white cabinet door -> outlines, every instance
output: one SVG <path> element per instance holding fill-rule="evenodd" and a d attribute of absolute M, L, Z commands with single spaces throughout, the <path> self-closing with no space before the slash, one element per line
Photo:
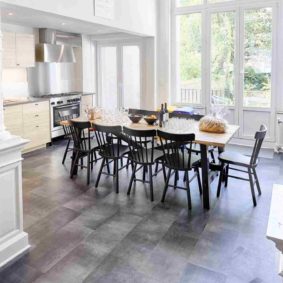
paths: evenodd
<path fill-rule="evenodd" d="M 8 68 L 17 66 L 16 65 L 16 40 L 15 33 L 3 32 L 3 37 L 2 41 L 3 47 L 3 54 L 2 58 L 3 62 L 3 68 Z"/>
<path fill-rule="evenodd" d="M 19 67 L 31 67 L 35 66 L 35 43 L 34 36 L 31 34 L 18 34 L 17 32 L 16 37 L 16 65 Z"/>

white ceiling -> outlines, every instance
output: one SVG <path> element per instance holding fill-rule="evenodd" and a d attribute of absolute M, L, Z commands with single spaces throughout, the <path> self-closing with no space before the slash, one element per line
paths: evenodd
<path fill-rule="evenodd" d="M 123 32 L 121 30 L 97 24 L 86 22 L 57 15 L 50 14 L 30 9 L 11 6 L 6 5 L 1 7 L 1 12 L 2 22 L 5 23 L 19 25 L 36 28 L 49 28 L 75 33 L 93 35 L 110 34 Z"/>

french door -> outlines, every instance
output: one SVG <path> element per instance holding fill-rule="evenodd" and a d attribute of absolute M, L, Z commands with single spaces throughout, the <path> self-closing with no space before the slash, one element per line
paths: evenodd
<path fill-rule="evenodd" d="M 204 108 L 208 112 L 223 106 L 228 109 L 226 119 L 231 123 L 240 124 L 239 138 L 246 139 L 253 139 L 255 131 L 259 129 L 261 123 L 268 127 L 267 141 L 275 141 L 275 104 L 276 84 L 275 77 L 276 31 L 276 10 L 277 4 L 268 1 L 264 4 L 227 3 L 219 5 L 206 4 L 193 8 L 176 8 L 175 29 L 172 35 L 176 37 L 176 46 L 172 48 L 176 59 L 175 69 L 172 84 L 176 102 L 193 104 L 199 108 Z"/>
<path fill-rule="evenodd" d="M 98 101 L 98 105 L 106 109 L 135 108 L 140 108 L 141 90 L 141 45 L 138 43 L 104 43 L 98 45 Z"/>

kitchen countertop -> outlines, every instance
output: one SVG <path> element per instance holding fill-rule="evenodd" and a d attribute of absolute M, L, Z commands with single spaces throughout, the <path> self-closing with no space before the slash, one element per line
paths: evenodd
<path fill-rule="evenodd" d="M 11 106 L 19 105 L 24 104 L 32 103 L 36 102 L 49 101 L 49 98 L 44 98 L 26 97 L 21 97 L 17 98 L 9 98 L 5 99 L 4 97 L 3 105 L 4 103 L 4 107 Z"/>
<path fill-rule="evenodd" d="M 38 102 L 44 101 L 48 101 L 51 99 L 48 97 L 14 97 L 12 98 L 4 98 L 4 107 L 11 106 L 19 105 L 24 104 Z M 82 92 L 77 94 L 77 95 L 86 96 L 91 95 L 95 95 L 95 93 L 87 92 Z M 70 95 L 74 95 L 76 94 L 70 93 Z"/>

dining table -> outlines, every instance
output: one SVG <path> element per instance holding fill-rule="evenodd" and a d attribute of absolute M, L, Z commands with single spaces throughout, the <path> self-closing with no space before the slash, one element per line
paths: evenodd
<path fill-rule="evenodd" d="M 201 158 L 201 175 L 203 191 L 203 208 L 209 211 L 210 207 L 210 170 L 208 154 L 208 147 L 216 147 L 222 149 L 228 144 L 239 129 L 239 126 L 237 125 L 228 124 L 225 133 L 214 133 L 201 131 L 199 128 L 199 122 L 190 120 L 189 128 L 177 129 L 167 129 L 163 127 L 161 128 L 157 125 L 149 125 L 143 120 L 138 123 L 133 123 L 129 120 L 126 122 L 115 121 L 115 119 L 111 121 L 106 121 L 100 118 L 93 120 L 89 119 L 86 117 L 79 117 L 73 120 L 80 121 L 89 121 L 95 129 L 95 124 L 116 126 L 114 125 L 122 125 L 120 126 L 138 130 L 151 130 L 153 129 L 158 130 L 158 129 L 171 132 L 171 133 L 186 134 L 190 133 L 195 135 L 195 139 L 194 143 L 199 144 L 200 148 Z M 63 125 L 64 121 L 61 124 Z"/>

